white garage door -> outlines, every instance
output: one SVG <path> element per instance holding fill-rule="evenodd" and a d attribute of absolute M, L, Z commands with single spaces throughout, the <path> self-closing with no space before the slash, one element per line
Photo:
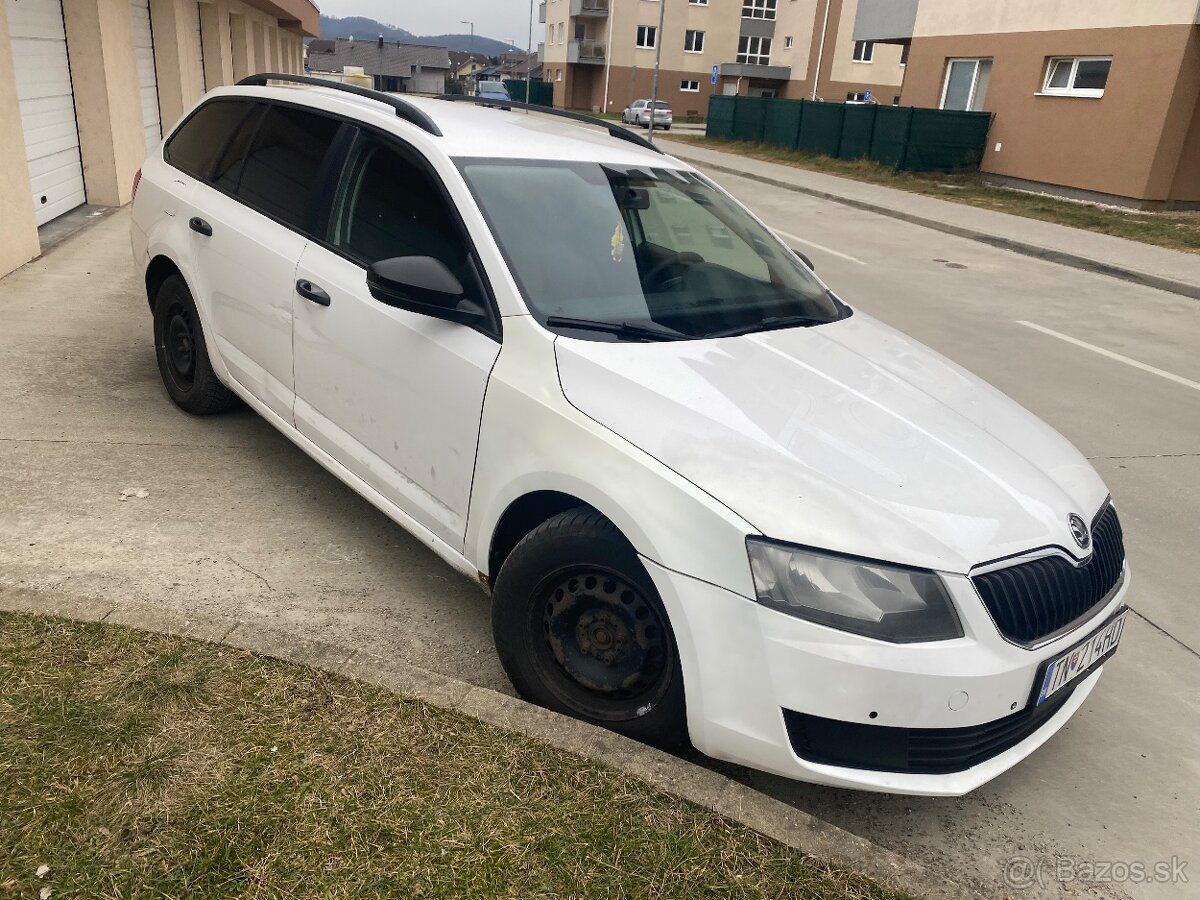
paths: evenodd
<path fill-rule="evenodd" d="M 5 0 L 6 4 L 16 85 L 29 170 L 36 222 L 39 226 L 86 202 L 61 0 Z"/>
<path fill-rule="evenodd" d="M 131 0 L 131 7 L 134 51 L 137 64 L 146 149 L 149 154 L 157 145 L 161 136 L 161 128 L 149 0 Z"/>
<path fill-rule="evenodd" d="M 193 15 L 194 23 L 194 58 L 196 62 L 200 93 L 204 93 L 207 89 L 204 67 L 204 60 L 202 34 L 202 29 L 199 4 L 195 2 Z"/>

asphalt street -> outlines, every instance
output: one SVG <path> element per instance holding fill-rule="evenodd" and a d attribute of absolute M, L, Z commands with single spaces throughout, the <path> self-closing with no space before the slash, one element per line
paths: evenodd
<path fill-rule="evenodd" d="M 1200 889 L 1200 627 L 1191 580 L 1200 516 L 1200 302 L 1028 258 L 734 176 L 718 179 L 814 261 L 819 272 L 846 302 L 904 330 L 994 384 L 1066 434 L 1100 469 L 1122 514 L 1133 573 L 1133 621 L 1096 691 L 1067 728 L 1015 770 L 964 799 L 929 800 L 827 790 L 712 763 L 749 784 L 999 897 L 1191 897 Z M 158 379 L 145 300 L 129 260 L 127 209 L 96 224 L 0 282 L 0 593 L 151 601 L 184 613 L 236 612 L 244 621 L 316 638 L 331 637 L 481 685 L 510 691 L 492 651 L 486 597 L 247 410 L 203 421 L 171 408 Z M 1131 884 L 1128 864 L 1172 861 L 1183 862 L 1191 884 Z"/>

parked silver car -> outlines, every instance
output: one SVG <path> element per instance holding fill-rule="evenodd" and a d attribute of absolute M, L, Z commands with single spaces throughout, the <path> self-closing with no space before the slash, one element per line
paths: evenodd
<path fill-rule="evenodd" d="M 623 123 L 629 125 L 638 125 L 649 128 L 652 101 L 647 99 L 640 99 L 633 102 L 624 111 L 622 115 Z M 653 101 L 655 129 L 670 130 L 673 123 L 673 113 L 668 103 L 664 101 Z"/>

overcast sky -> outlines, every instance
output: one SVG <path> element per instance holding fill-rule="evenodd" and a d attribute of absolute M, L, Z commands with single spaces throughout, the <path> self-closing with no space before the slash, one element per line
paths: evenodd
<path fill-rule="evenodd" d="M 426 35 L 469 32 L 469 26 L 460 24 L 460 20 L 474 21 L 476 34 L 504 41 L 512 40 L 517 46 L 524 47 L 528 39 L 530 0 L 318 0 L 323 14 L 337 17 L 364 16 L 405 29 L 417 35 Z M 538 11 L 534 3 L 534 47 L 542 38 L 543 26 L 536 21 Z"/>

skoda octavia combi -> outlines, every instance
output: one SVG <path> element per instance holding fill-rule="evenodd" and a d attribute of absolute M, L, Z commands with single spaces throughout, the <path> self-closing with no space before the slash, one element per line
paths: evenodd
<path fill-rule="evenodd" d="M 775 233 L 705 176 L 616 125 L 434 98 L 408 100 L 343 86 L 282 84 L 295 76 L 261 76 L 208 93 L 143 165 L 133 207 L 132 248 L 152 316 L 154 344 L 167 394 L 184 411 L 205 416 L 243 401 L 349 486 L 490 593 L 496 649 L 516 689 L 534 702 L 662 747 L 694 746 L 708 755 L 824 785 L 926 795 L 961 795 L 1005 771 L 1047 741 L 1084 703 L 1121 638 L 1129 579 L 1118 513 L 1097 473 L 1064 438 L 984 382 L 837 296 Z"/>

